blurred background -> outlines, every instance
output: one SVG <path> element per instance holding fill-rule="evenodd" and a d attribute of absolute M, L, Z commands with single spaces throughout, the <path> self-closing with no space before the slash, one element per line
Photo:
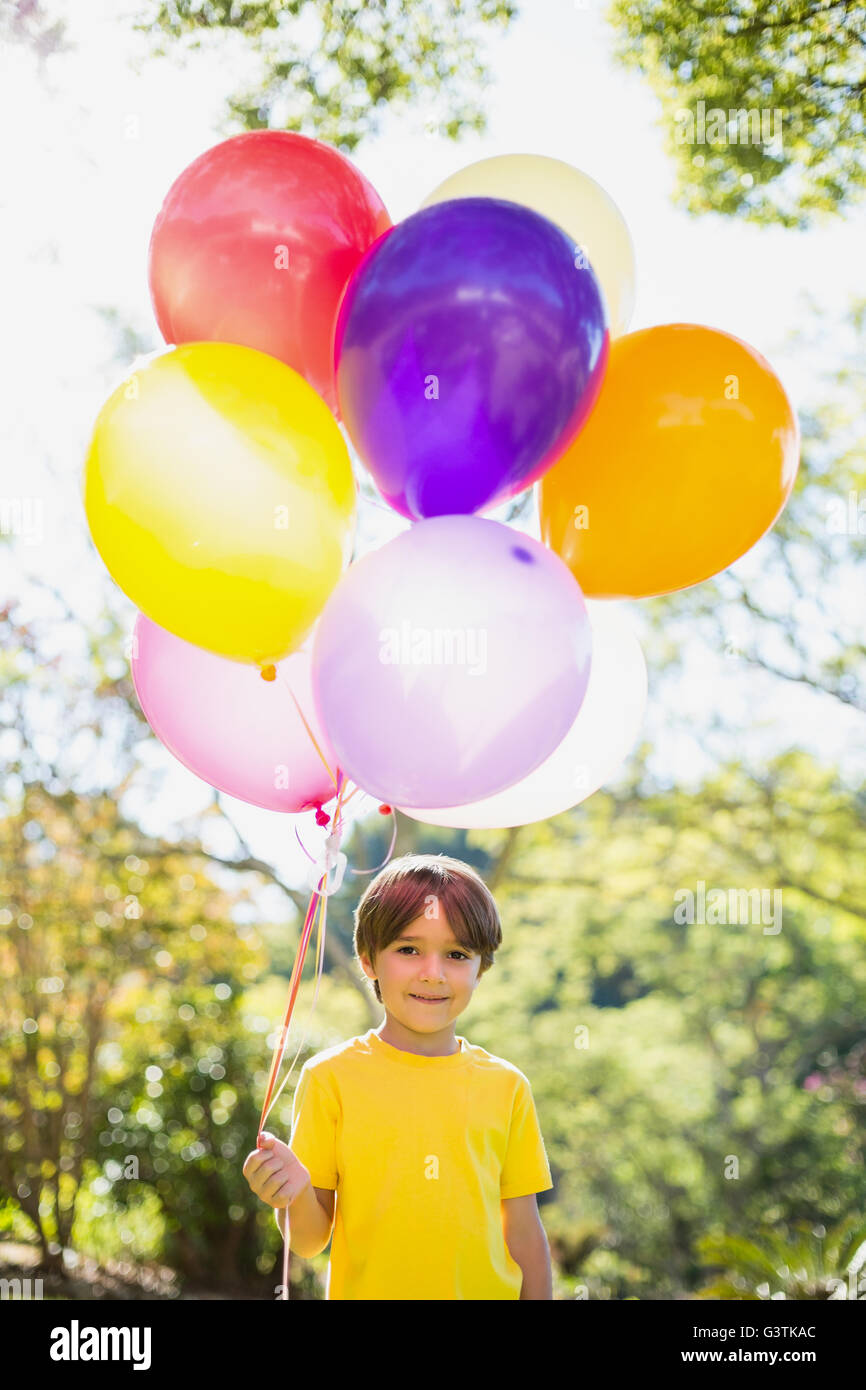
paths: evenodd
<path fill-rule="evenodd" d="M 171 182 L 201 151 L 244 128 L 296 129 L 338 145 L 363 170 L 397 222 L 450 173 L 486 155 L 530 151 L 564 159 L 598 180 L 622 209 L 636 247 L 639 292 L 631 329 L 667 322 L 702 323 L 740 336 L 768 357 L 798 410 L 804 446 L 795 492 L 775 529 L 729 571 L 680 594 L 626 604 L 644 643 L 651 691 L 640 744 L 616 781 L 558 818 L 506 831 L 442 830 L 399 816 L 395 853 L 445 851 L 476 866 L 499 901 L 505 940 L 457 1031 L 522 1069 L 532 1084 L 555 1186 L 538 1201 L 553 1253 L 556 1299 L 866 1298 L 866 638 L 866 413 L 865 4 L 778 3 L 770 27 L 753 1 L 617 0 L 533 0 L 520 6 L 493 0 L 94 3 L 0 0 L 0 103 L 3 123 L 0 390 L 0 1278 L 41 1277 L 47 1298 L 273 1298 L 281 1248 L 272 1213 L 251 1194 L 240 1169 L 255 1133 L 309 887 L 295 828 L 313 845 L 316 827 L 217 794 L 175 761 L 150 731 L 133 692 L 127 656 L 136 610 L 112 582 L 90 540 L 79 491 L 83 459 L 97 410 L 139 357 L 163 346 L 149 302 L 145 259 L 152 224 Z M 383 1016 L 352 956 L 352 911 L 368 878 L 349 875 L 329 904 L 325 972 L 294 1076 L 306 1056 L 378 1025 Z M 783 148 L 678 144 L 676 112 L 702 101 L 727 109 L 755 104 L 784 111 Z M 701 885 L 781 894 L 782 925 L 678 920 L 677 904 Z M 392 822 L 356 797 L 343 845 L 355 870 L 374 868 L 387 856 Z M 356 556 L 404 530 L 355 460 L 361 495 Z M 322 1299 L 327 1256 L 292 1260 L 292 1298 Z M 491 515 L 539 536 L 533 491 Z M 311 951 L 288 1048 L 295 1055 L 313 998 Z M 270 1120 L 287 1138 L 293 1076 Z"/>

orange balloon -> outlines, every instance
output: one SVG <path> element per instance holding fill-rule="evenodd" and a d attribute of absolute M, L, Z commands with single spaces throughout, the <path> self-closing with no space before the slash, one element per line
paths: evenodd
<path fill-rule="evenodd" d="M 568 564 L 586 596 L 601 598 L 645 597 L 681 590 L 717 574 L 747 552 L 778 518 L 792 490 L 799 462 L 800 438 L 796 417 L 783 386 L 765 358 L 751 346 L 725 332 L 693 324 L 668 324 L 640 330 L 612 340 L 607 371 L 598 399 L 582 431 L 538 483 L 542 540 Z"/>

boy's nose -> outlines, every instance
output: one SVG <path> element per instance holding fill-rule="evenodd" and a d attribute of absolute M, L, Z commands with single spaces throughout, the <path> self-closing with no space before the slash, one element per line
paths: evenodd
<path fill-rule="evenodd" d="M 422 964 L 422 970 L 420 978 L 423 980 L 435 980 L 440 983 L 446 978 L 444 968 L 434 960 L 430 962 Z"/>

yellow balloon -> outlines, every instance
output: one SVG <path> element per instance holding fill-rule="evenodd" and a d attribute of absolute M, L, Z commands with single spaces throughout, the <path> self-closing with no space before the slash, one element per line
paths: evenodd
<path fill-rule="evenodd" d="M 593 178 L 566 163 L 552 157 L 532 154 L 514 154 L 485 158 L 446 178 L 423 202 L 422 207 L 462 197 L 489 197 L 505 199 L 528 206 L 558 225 L 583 249 L 601 285 L 608 310 L 611 338 L 625 332 L 633 312 L 635 297 L 635 261 L 632 241 L 626 224 L 615 202 Z"/>
<path fill-rule="evenodd" d="M 345 441 L 325 402 L 296 371 L 267 354 L 237 344 L 186 343 L 154 356 L 115 390 L 97 416 L 83 472 L 83 500 L 92 538 L 108 570 L 125 594 L 153 621 L 183 639 L 229 658 L 261 665 L 278 661 L 304 642 L 349 558 L 354 529 L 356 489 Z"/>

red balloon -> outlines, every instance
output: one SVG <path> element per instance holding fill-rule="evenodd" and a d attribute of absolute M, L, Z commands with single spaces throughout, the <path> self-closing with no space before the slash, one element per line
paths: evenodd
<path fill-rule="evenodd" d="M 327 144 L 299 134 L 268 130 L 241 134 L 216 145 L 193 161 L 172 184 L 155 222 L 148 251 L 148 280 L 158 326 L 166 342 L 216 341 L 240 344 L 269 353 L 301 373 L 337 415 L 332 343 L 337 308 L 346 285 L 367 248 L 393 224 L 377 192 L 348 159 Z"/>

